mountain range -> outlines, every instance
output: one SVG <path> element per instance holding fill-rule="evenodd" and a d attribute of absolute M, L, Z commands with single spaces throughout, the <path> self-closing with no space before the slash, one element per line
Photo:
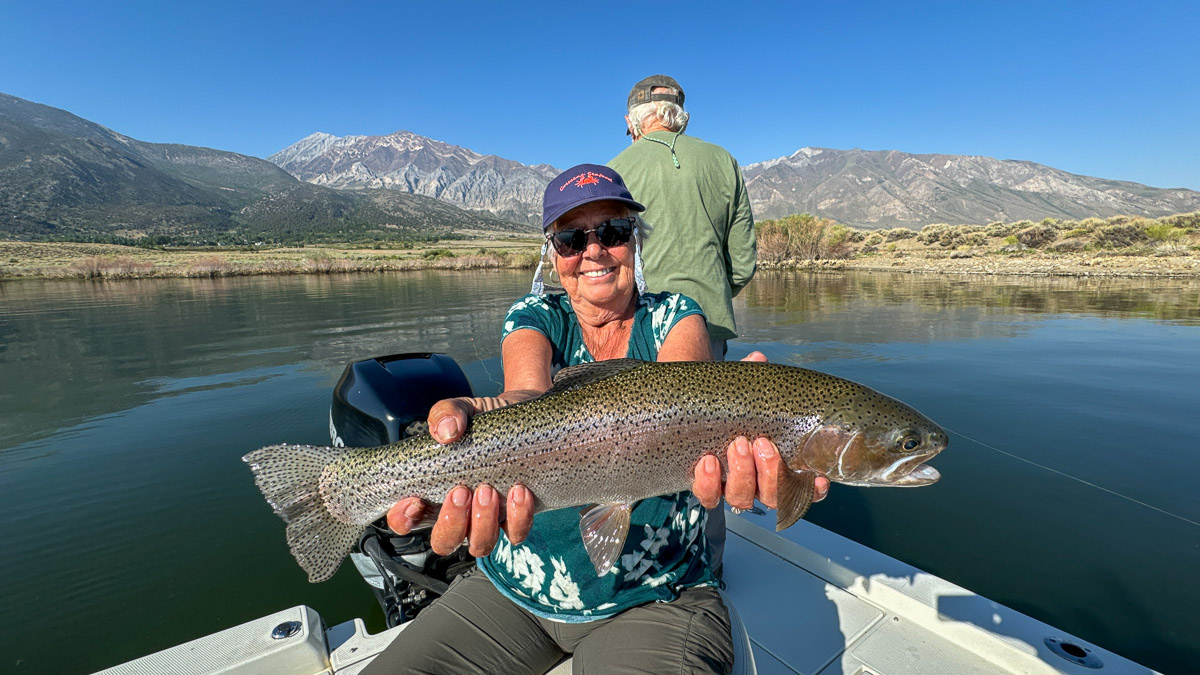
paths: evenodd
<path fill-rule="evenodd" d="M 141 142 L 59 109 L 0 93 L 0 236 L 19 239 L 54 238 L 101 240 L 155 241 L 165 243 L 222 243 L 332 241 L 428 238 L 474 231 L 534 232 L 534 228 L 482 212 L 468 212 L 433 198 L 395 190 L 339 190 L 303 182 L 266 160 L 230 152 L 191 146 Z"/>
<path fill-rule="evenodd" d="M 1157 216 L 1200 210 L 1200 192 L 1183 189 L 1158 189 L 1135 183 L 1080 176 L 1031 162 L 972 156 L 815 148 L 802 148 L 789 156 L 746 165 L 743 170 L 755 217 L 761 219 L 807 212 L 860 228 L 907 227 L 917 229 L 929 223 L 971 224 L 1044 218 L 1075 219 L 1121 215 Z M 387 188 L 427 195 L 464 208 L 487 210 L 501 217 L 537 224 L 542 190 L 559 170 L 544 164 L 530 166 L 401 131 L 385 136 L 334 136 L 318 132 L 267 158 L 298 178 L 314 184 L 342 188 Z"/>
<path fill-rule="evenodd" d="M 916 229 L 930 223 L 981 224 L 998 221 L 1057 219 L 1138 215 L 1153 217 L 1200 210 L 1200 192 L 1183 189 L 1159 189 L 1131 182 L 1080 176 L 1028 161 L 1000 160 L 987 157 L 937 154 L 911 154 L 895 151 L 837 150 L 804 147 L 787 157 L 746 165 L 744 174 L 756 218 L 774 218 L 797 213 L 812 213 L 849 225 L 870 228 L 904 226 Z"/>
<path fill-rule="evenodd" d="M 336 136 L 316 132 L 264 160 L 223 150 L 139 141 L 58 109 L 0 93 L 0 236 L 21 239 L 54 238 L 110 239 L 167 243 L 367 241 L 455 236 L 477 232 L 537 233 L 542 191 L 559 170 L 546 164 L 528 165 L 402 131 L 382 136 Z M 806 212 L 862 228 L 971 223 L 1121 215 L 1159 216 L 1200 210 L 1200 192 L 1075 175 L 1032 162 L 952 155 L 922 155 L 899 152 L 802 148 L 791 155 L 742 167 L 756 219 Z"/>

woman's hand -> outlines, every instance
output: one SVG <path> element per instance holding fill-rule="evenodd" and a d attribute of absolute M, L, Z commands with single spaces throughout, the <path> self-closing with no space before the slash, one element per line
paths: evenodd
<path fill-rule="evenodd" d="M 727 448 L 728 475 L 723 485 L 721 465 L 716 455 L 706 454 L 696 466 L 692 490 L 701 503 L 708 508 L 718 508 L 722 495 L 732 507 L 742 510 L 752 508 L 756 498 L 769 508 L 777 508 L 778 472 L 789 470 L 784 464 L 776 447 L 769 439 L 760 437 L 751 442 L 747 438 L 739 436 Z M 816 476 L 813 502 L 821 501 L 827 496 L 830 483 L 825 476 Z"/>
<path fill-rule="evenodd" d="M 513 543 L 520 543 L 527 537 L 532 524 L 534 500 L 532 493 L 522 485 L 515 485 L 510 489 L 502 511 L 499 494 L 491 485 L 481 484 L 473 491 L 462 485 L 453 488 L 446 496 L 431 533 L 431 548 L 439 555 L 449 555 L 467 539 L 470 554 L 476 557 L 486 556 L 494 547 L 502 528 Z M 431 408 L 427 419 L 431 436 L 441 444 L 455 442 L 465 434 L 469 419 L 476 414 L 537 396 L 539 392 L 522 390 L 502 393 L 499 397 L 463 397 L 441 400 Z M 421 498 L 409 497 L 398 502 L 388 512 L 387 521 L 390 528 L 398 534 L 408 534 L 425 518 L 430 509 Z"/>
<path fill-rule="evenodd" d="M 532 526 L 534 499 L 532 493 L 523 485 L 514 485 L 509 491 L 504 509 L 506 517 L 501 526 L 500 495 L 491 485 L 481 484 L 473 491 L 462 485 L 456 486 L 447 494 L 431 533 L 431 548 L 437 555 L 447 555 L 455 551 L 466 538 L 471 556 L 481 557 L 490 553 L 498 541 L 499 532 L 502 528 L 514 544 L 524 541 Z M 426 515 L 429 506 L 418 497 L 409 497 L 401 500 L 388 511 L 387 520 L 389 527 L 398 534 L 408 534 Z"/>
<path fill-rule="evenodd" d="M 756 498 L 769 508 L 777 508 L 778 472 L 789 470 L 783 463 L 776 446 L 769 439 L 760 437 L 752 441 L 740 436 L 732 441 L 727 449 L 728 475 L 723 485 L 721 465 L 717 457 L 711 454 L 704 456 L 695 468 L 692 491 L 704 506 L 711 509 L 719 506 L 722 495 L 733 508 L 751 509 Z M 823 476 L 817 476 L 813 502 L 823 500 L 829 491 L 829 480 Z M 766 362 L 766 357 L 760 352 L 753 352 L 742 361 Z"/>

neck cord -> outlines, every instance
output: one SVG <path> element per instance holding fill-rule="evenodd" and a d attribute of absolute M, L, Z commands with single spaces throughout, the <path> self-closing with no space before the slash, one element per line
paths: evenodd
<path fill-rule="evenodd" d="M 669 148 L 671 153 L 671 157 L 675 168 L 680 170 L 680 165 L 675 152 L 674 146 L 677 139 L 683 133 L 682 129 L 676 133 L 669 144 L 663 140 L 652 138 L 647 135 L 643 135 L 641 139 L 652 141 L 663 145 Z"/>

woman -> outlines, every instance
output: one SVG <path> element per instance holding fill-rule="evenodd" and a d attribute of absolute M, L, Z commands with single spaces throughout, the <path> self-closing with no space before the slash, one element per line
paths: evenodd
<path fill-rule="evenodd" d="M 533 495 L 520 484 L 509 490 L 503 528 L 499 525 L 500 495 L 493 486 L 457 487 L 448 494 L 430 538 L 435 553 L 452 553 L 466 538 L 479 570 L 460 577 L 443 597 L 423 612 L 372 665 L 371 672 L 543 672 L 570 653 L 577 671 L 618 672 L 635 668 L 650 672 L 729 672 L 733 653 L 728 614 L 720 599 L 704 533 L 706 509 L 718 506 L 723 491 L 721 466 L 711 454 L 698 463 L 693 491 L 643 500 L 633 508 L 631 533 L 613 571 L 598 578 L 581 542 L 578 513 L 567 509 L 532 515 Z M 532 293 L 512 305 L 501 333 L 506 391 L 497 397 L 449 399 L 435 405 L 429 415 L 430 429 L 441 443 L 460 438 L 472 414 L 539 396 L 551 386 L 554 369 L 585 362 L 626 357 L 665 361 L 712 359 L 704 317 L 694 300 L 678 294 L 643 292 L 635 213 L 645 209 L 631 197 L 620 176 L 607 167 L 584 164 L 565 171 L 547 186 L 544 201 L 544 227 L 554 266 L 566 294 L 543 294 L 539 264 Z M 748 509 L 756 496 L 772 507 L 779 454 L 769 441 L 738 438 L 729 447 L 729 477 L 723 493 L 733 506 Z M 389 526 L 406 534 L 425 513 L 425 504 L 414 498 L 400 501 L 388 515 Z M 821 498 L 828 482 L 817 487 Z"/>

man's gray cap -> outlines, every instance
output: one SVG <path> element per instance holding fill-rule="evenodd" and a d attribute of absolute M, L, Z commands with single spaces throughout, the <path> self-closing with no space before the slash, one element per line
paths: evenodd
<path fill-rule="evenodd" d="M 659 74 L 647 77 L 636 83 L 628 95 L 627 109 L 631 109 L 638 105 L 652 101 L 668 101 L 682 106 L 684 102 L 684 93 L 682 88 L 676 80 L 669 76 Z M 655 87 L 670 87 L 677 91 L 677 94 L 667 93 L 651 93 Z"/>

